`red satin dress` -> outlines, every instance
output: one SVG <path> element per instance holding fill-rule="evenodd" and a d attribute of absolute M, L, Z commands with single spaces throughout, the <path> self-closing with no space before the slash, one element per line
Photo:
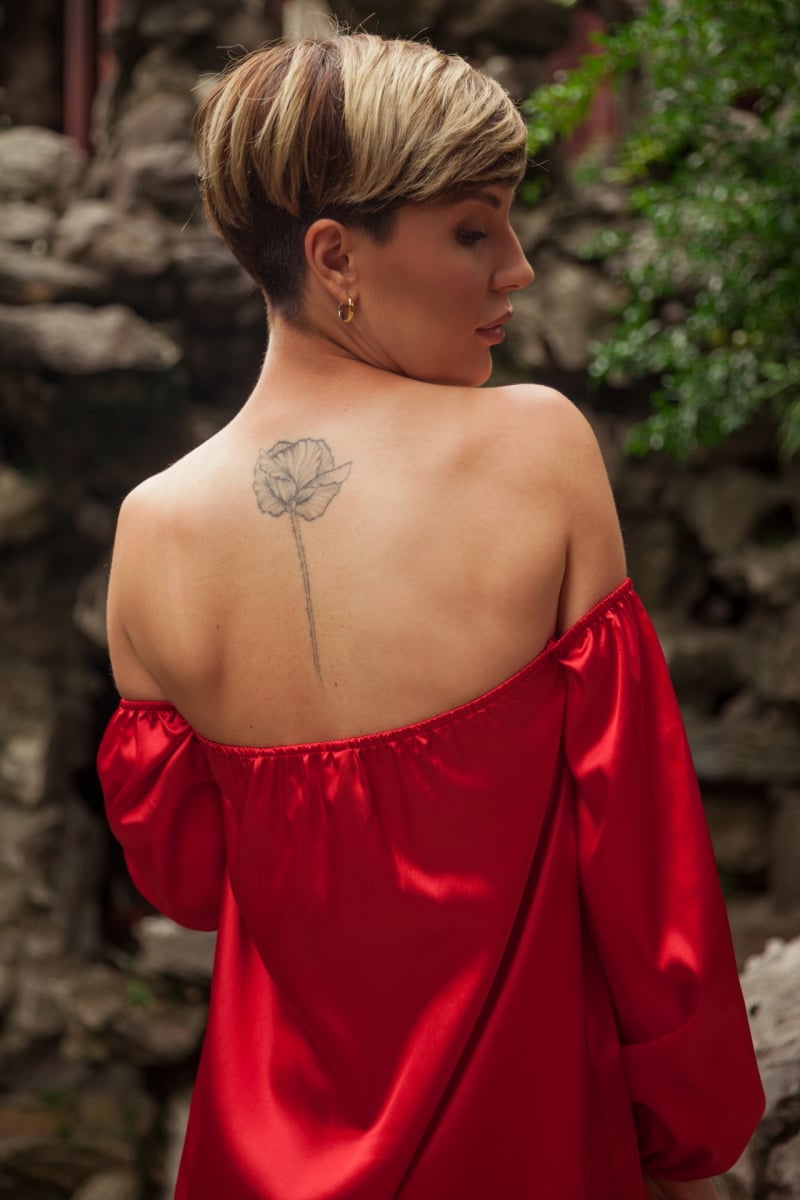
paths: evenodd
<path fill-rule="evenodd" d="M 655 632 L 628 580 L 524 668 L 488 693 L 446 713 L 391 731 L 323 743 L 261 748 L 226 746 L 203 739 L 169 703 L 121 701 L 98 753 L 109 818 L 139 890 L 177 923 L 219 931 L 208 1024 L 176 1194 L 184 1200 L 643 1200 L 643 1173 L 680 1180 L 719 1174 L 737 1159 L 759 1119 L 763 1102 L 716 869 L 681 720 Z"/>

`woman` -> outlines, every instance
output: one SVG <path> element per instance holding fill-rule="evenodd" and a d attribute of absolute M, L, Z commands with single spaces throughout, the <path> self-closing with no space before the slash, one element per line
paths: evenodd
<path fill-rule="evenodd" d="M 127 497 L 120 515 L 107 612 L 112 662 L 122 701 L 99 752 L 110 820 L 141 892 L 186 926 L 220 929 L 210 1012 L 177 1191 L 178 1197 L 289 1200 L 336 1198 L 631 1200 L 648 1194 L 686 1200 L 715 1195 L 708 1179 L 739 1156 L 763 1106 L 721 898 L 680 719 L 655 637 L 625 575 L 620 533 L 599 452 L 586 423 L 565 398 L 537 385 L 482 390 L 517 292 L 533 280 L 508 216 L 526 161 L 525 126 L 499 85 L 427 46 L 358 35 L 270 48 L 246 58 L 216 83 L 199 107 L 197 143 L 206 213 L 266 296 L 270 339 L 261 375 L 241 411 L 219 434 Z"/>

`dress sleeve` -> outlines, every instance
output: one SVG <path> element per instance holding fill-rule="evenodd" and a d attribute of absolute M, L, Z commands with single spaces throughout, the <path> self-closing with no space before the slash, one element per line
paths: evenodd
<path fill-rule="evenodd" d="M 585 921 L 608 984 L 615 1013 L 644 1172 L 657 1178 L 683 1180 L 711 1177 L 731 1167 L 745 1147 L 763 1111 L 764 1098 L 753 1051 L 718 874 L 682 720 L 655 630 L 629 581 L 565 636 L 561 658 L 567 681 L 565 752 L 575 784 L 578 856 Z"/>
<path fill-rule="evenodd" d="M 123 847 L 131 878 L 143 896 L 168 917 L 189 928 L 207 930 L 216 928 L 225 872 L 225 846 L 222 796 L 209 770 L 204 749 L 191 728 L 169 703 L 122 701 L 109 723 L 99 749 L 97 763 L 111 831 Z"/>

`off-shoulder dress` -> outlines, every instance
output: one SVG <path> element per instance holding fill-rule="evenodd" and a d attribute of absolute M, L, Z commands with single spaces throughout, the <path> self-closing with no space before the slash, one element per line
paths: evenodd
<path fill-rule="evenodd" d="M 184 1200 L 643 1200 L 643 1173 L 682 1180 L 719 1174 L 739 1156 L 761 1116 L 763 1100 L 715 864 L 682 723 L 657 636 L 628 580 L 511 678 L 456 709 L 399 729 L 316 744 L 252 748 L 217 744 L 198 735 L 169 703 L 122 700 L 105 733 L 98 759 L 109 819 L 139 890 L 162 912 L 188 927 L 219 930 L 208 1021 L 176 1194 Z"/>

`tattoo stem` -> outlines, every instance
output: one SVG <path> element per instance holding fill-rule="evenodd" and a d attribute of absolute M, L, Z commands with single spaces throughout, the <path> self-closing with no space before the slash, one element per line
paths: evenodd
<path fill-rule="evenodd" d="M 289 514 L 302 576 L 305 599 L 306 612 L 308 622 L 314 668 L 318 681 L 322 684 L 322 679 L 319 656 L 316 632 L 311 599 L 310 581 L 306 557 L 302 539 L 299 520 L 294 502 L 289 507 Z"/>

